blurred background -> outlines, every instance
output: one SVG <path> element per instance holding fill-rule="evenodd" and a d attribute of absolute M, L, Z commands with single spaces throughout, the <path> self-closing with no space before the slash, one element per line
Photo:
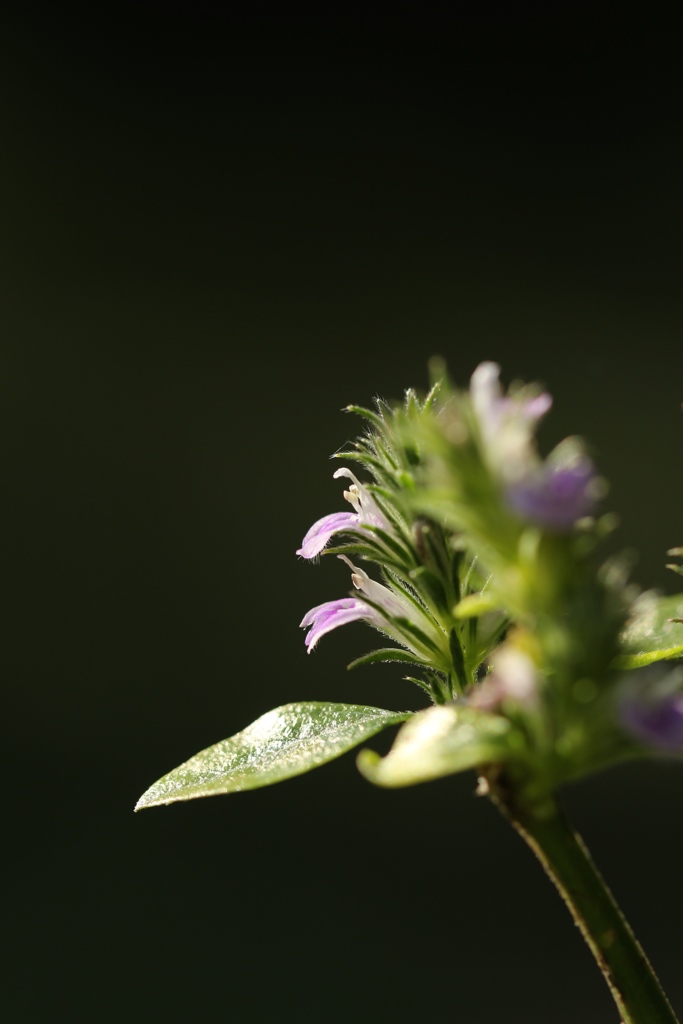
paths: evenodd
<path fill-rule="evenodd" d="M 681 479 L 683 158 L 675 26 L 626 10 L 602 19 L 595 5 L 442 5 L 395 3 L 387 15 L 341 3 L 304 7 L 168 2 L 98 7 L 87 17 L 64 8 L 7 7 L 0 26 L 0 405 L 5 511 L 2 628 L 5 977 L 0 1005 L 11 1022 L 257 1021 L 595 1024 L 616 1019 L 609 994 L 560 901 L 522 844 L 488 804 L 474 797 L 474 774 L 404 791 L 381 792 L 360 779 L 350 755 L 306 777 L 262 791 L 132 814 L 137 796 L 167 770 L 275 706 L 298 699 L 335 700 L 398 708 L 422 705 L 396 665 L 345 671 L 373 642 L 362 626 L 347 627 L 307 657 L 298 623 L 309 606 L 345 594 L 349 578 L 333 559 L 306 565 L 293 554 L 312 521 L 343 506 L 329 457 L 360 429 L 342 407 L 427 386 L 427 360 L 439 353 L 462 385 L 482 358 L 500 361 L 504 377 L 543 380 L 556 402 L 540 438 L 545 449 L 570 432 L 586 435 L 611 489 L 606 505 L 621 515 L 613 546 L 640 552 L 633 574 L 643 586 L 681 589 L 664 567 L 666 548 L 683 543 Z M 615 771 L 568 789 L 564 799 L 681 1013 L 683 1009 L 682 768 L 656 765 Z"/>

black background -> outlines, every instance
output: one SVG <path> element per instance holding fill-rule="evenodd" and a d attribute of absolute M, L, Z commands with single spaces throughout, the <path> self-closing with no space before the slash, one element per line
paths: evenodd
<path fill-rule="evenodd" d="M 663 567 L 666 548 L 681 543 L 682 255 L 683 202 L 678 27 L 637 9 L 601 16 L 600 6 L 467 4 L 451 9 L 397 3 L 387 15 L 351 5 L 291 6 L 150 3 L 93 7 L 91 15 L 25 5 L 1 24 L 0 377 L 5 499 L 2 641 L 6 976 L 0 994 L 8 1020 L 22 1022 L 354 1021 L 595 1023 L 616 1019 L 609 996 L 564 909 L 530 856 L 491 807 L 473 797 L 473 775 L 396 793 L 376 790 L 360 779 L 350 756 L 294 782 L 259 792 L 132 814 L 135 799 L 158 775 L 272 707 L 296 699 L 330 699 L 400 708 L 422 703 L 395 666 L 344 671 L 373 641 L 361 625 L 331 636 L 308 658 L 297 625 L 308 607 L 347 592 L 348 577 L 331 559 L 314 568 L 293 555 L 312 520 L 343 506 L 328 457 L 358 430 L 341 407 L 426 386 L 428 357 L 439 352 L 462 384 L 482 358 L 501 361 L 505 378 L 541 379 L 556 397 L 541 443 L 578 431 L 589 438 L 622 523 L 613 545 L 641 551 L 634 573 L 643 585 L 677 589 Z M 680 1010 L 683 1006 L 681 771 L 674 765 L 618 770 L 571 788 L 564 797 Z"/>

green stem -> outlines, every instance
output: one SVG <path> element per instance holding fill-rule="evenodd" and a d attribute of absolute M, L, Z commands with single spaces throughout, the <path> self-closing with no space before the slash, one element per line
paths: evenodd
<path fill-rule="evenodd" d="M 623 1024 L 678 1024 L 676 1017 L 646 956 L 615 900 L 594 864 L 584 842 L 567 821 L 555 800 L 543 804 L 542 814 L 537 815 L 516 805 L 501 780 L 488 779 L 488 789 L 491 797 L 534 853 L 564 900 L 601 970 L 619 1010 Z"/>

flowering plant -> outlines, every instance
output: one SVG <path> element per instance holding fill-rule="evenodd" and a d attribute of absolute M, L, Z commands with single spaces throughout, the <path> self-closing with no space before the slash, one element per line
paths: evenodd
<path fill-rule="evenodd" d="M 390 788 L 411 785 L 472 768 L 479 774 L 478 792 L 491 798 L 533 850 L 562 895 L 604 973 L 624 1022 L 676 1021 L 658 981 L 582 843 L 561 812 L 556 794 L 561 784 L 627 759 L 683 754 L 683 671 L 669 663 L 683 657 L 683 597 L 642 593 L 628 579 L 623 559 L 601 559 L 600 544 L 614 519 L 599 508 L 606 488 L 581 440 L 568 438 L 542 459 L 535 444 L 535 428 L 551 406 L 551 397 L 536 385 L 514 385 L 504 393 L 496 364 L 483 362 L 475 371 L 467 392 L 451 386 L 442 365 L 435 368 L 435 384 L 423 400 L 410 390 L 402 407 L 349 408 L 365 420 L 366 434 L 338 457 L 367 478 L 363 482 L 346 464 L 333 475 L 351 482 L 343 495 L 353 511 L 337 511 L 320 519 L 308 530 L 297 553 L 306 561 L 334 553 L 351 571 L 352 593 L 313 607 L 302 619 L 309 653 L 328 632 L 352 621 L 363 620 L 383 637 L 381 645 L 351 663 L 400 662 L 432 704 L 416 713 L 320 702 L 290 704 L 265 714 L 244 731 L 203 751 L 159 780 L 141 797 L 138 808 L 267 785 L 309 770 L 360 744 L 388 726 L 402 725 L 386 757 L 364 748 L 357 759 L 360 770 L 372 783 Z"/>

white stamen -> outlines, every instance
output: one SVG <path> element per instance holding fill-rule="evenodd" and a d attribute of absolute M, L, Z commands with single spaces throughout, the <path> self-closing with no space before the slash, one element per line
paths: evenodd
<path fill-rule="evenodd" d="M 360 496 L 358 489 L 355 485 L 351 485 L 351 487 L 343 492 L 343 496 L 353 507 L 357 514 L 361 514 L 361 503 Z"/>

